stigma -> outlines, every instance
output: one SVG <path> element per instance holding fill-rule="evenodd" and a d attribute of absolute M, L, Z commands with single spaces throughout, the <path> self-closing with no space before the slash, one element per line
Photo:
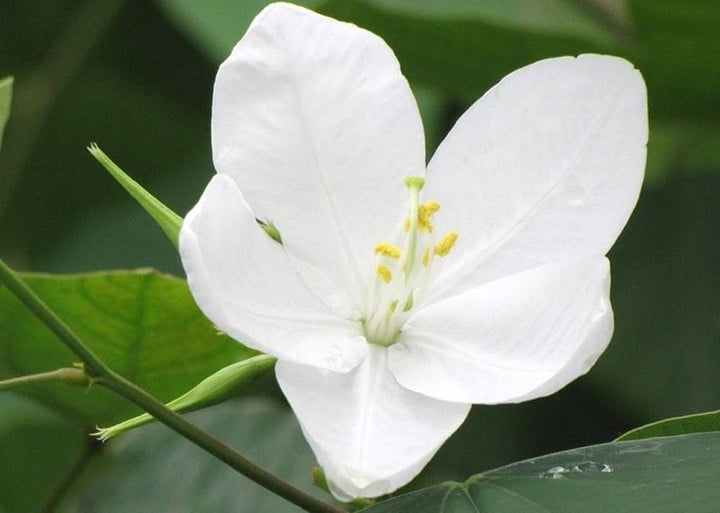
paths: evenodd
<path fill-rule="evenodd" d="M 407 213 L 393 242 L 383 241 L 375 244 L 373 251 L 375 260 L 373 284 L 370 288 L 367 314 L 363 319 L 364 334 L 369 343 L 385 346 L 390 346 L 396 341 L 412 309 L 426 297 L 437 273 L 441 260 L 450 254 L 457 241 L 459 234 L 455 231 L 448 232 L 436 243 L 433 218 L 442 208 L 437 200 L 420 201 L 421 192 L 424 185 L 424 178 L 412 175 L 404 180 L 409 193 Z"/>

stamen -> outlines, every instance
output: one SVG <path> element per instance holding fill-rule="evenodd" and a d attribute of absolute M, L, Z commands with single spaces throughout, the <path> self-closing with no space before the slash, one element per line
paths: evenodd
<path fill-rule="evenodd" d="M 424 250 L 422 258 L 422 265 L 426 267 L 428 266 L 429 262 L 430 252 L 430 248 L 428 247 Z"/>
<path fill-rule="evenodd" d="M 432 215 L 439 211 L 441 207 L 440 203 L 436 200 L 430 200 L 421 205 L 421 207 L 429 214 L 427 215 Z"/>
<path fill-rule="evenodd" d="M 405 179 L 405 183 L 410 192 L 409 213 L 409 228 L 405 248 L 406 259 L 404 269 L 406 281 L 409 276 L 414 264 L 416 249 L 418 225 L 419 215 L 418 217 L 419 206 L 418 201 L 420 192 L 424 185 L 424 178 L 419 176 L 410 176 Z"/>
<path fill-rule="evenodd" d="M 458 232 L 454 231 L 449 231 L 443 238 L 435 247 L 434 253 L 440 257 L 444 257 L 449 254 L 455 243 L 458 237 Z"/>
<path fill-rule="evenodd" d="M 412 292 L 408 297 L 403 308 L 403 312 L 406 312 L 412 309 L 414 302 L 414 295 Z"/>
<path fill-rule="evenodd" d="M 399 259 L 401 255 L 401 250 L 396 246 L 389 243 L 379 243 L 375 245 L 374 250 L 375 254 L 387 257 L 394 259 Z"/>
<path fill-rule="evenodd" d="M 389 283 L 392 279 L 392 273 L 389 267 L 383 264 L 379 264 L 376 269 L 376 274 L 377 272 L 378 277 L 386 283 Z"/>
<path fill-rule="evenodd" d="M 440 204 L 435 200 L 431 200 L 418 206 L 418 222 L 420 231 L 426 233 L 432 233 L 434 228 L 432 220 L 432 216 L 440 209 Z"/>
<path fill-rule="evenodd" d="M 433 216 L 441 209 L 439 201 L 433 200 L 420 203 L 420 195 L 424 185 L 424 177 L 414 176 L 405 179 L 409 195 L 408 207 L 405 218 L 401 224 L 397 239 L 389 239 L 394 242 L 380 242 L 374 246 L 376 278 L 372 287 L 368 303 L 369 310 L 363 322 L 364 335 L 370 343 L 387 347 L 394 343 L 414 308 L 427 299 L 429 290 L 442 264 L 435 257 L 445 257 L 453 249 L 459 234 L 454 231 L 449 232 L 435 245 L 435 241 Z"/>

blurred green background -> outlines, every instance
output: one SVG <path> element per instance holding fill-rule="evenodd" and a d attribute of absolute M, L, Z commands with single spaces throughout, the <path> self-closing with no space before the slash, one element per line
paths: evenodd
<path fill-rule="evenodd" d="M 611 347 L 589 374 L 553 396 L 525 404 L 474 408 L 470 418 L 411 487 L 465 477 L 512 461 L 572 447 L 609 441 L 631 427 L 665 417 L 720 408 L 720 4 L 713 0 L 305 0 L 303 5 L 372 30 L 385 38 L 396 53 L 420 103 L 426 127 L 429 156 L 463 109 L 508 72 L 544 57 L 591 52 L 615 54 L 630 59 L 643 74 L 648 84 L 651 125 L 647 178 L 637 210 L 611 253 L 616 331 Z M 182 277 L 178 256 L 162 233 L 84 150 L 92 140 L 143 185 L 181 215 L 190 208 L 213 173 L 209 140 L 210 106 L 215 69 L 266 2 L 259 0 L 24 0 L 0 2 L 0 76 L 15 75 L 13 105 L 0 156 L 0 255 L 16 269 L 57 273 L 152 267 Z M 0 513 L 55 511 L 112 512 L 297 511 L 294 507 L 272 497 L 161 426 L 150 426 L 101 446 L 85 436 L 96 424 L 119 420 L 132 411 L 120 400 L 94 390 L 55 390 L 62 385 L 47 385 L 0 395 Z M 237 400 L 191 415 L 194 420 L 308 490 L 312 456 L 271 377 Z M 180 356 L 202 361 L 169 377 L 159 372 L 143 374 L 143 385 L 166 400 L 227 359 L 246 356 L 238 345 L 215 336 L 201 358 L 188 346 L 177 346 Z M 16 375 L 20 369 L 46 370 L 56 348 L 45 345 L 35 353 L 18 350 L 17 323 L 29 323 L 3 292 L 0 313 L 0 378 Z M 163 277 L 152 293 L 160 305 L 179 283 Z M 76 289 L 55 291 L 58 305 Z M 202 325 L 198 337 L 207 340 L 212 327 Z M 82 281 L 79 291 L 95 287 Z"/>

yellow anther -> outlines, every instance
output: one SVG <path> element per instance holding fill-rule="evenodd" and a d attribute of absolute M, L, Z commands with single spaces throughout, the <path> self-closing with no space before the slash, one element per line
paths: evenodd
<path fill-rule="evenodd" d="M 435 200 L 429 200 L 420 206 L 420 208 L 425 210 L 430 215 L 432 215 L 438 211 L 439 211 L 441 206 L 439 202 Z"/>
<path fill-rule="evenodd" d="M 419 216 L 418 223 L 418 229 L 423 233 L 432 233 L 434 226 L 432 220 L 430 216 Z"/>
<path fill-rule="evenodd" d="M 406 232 L 408 232 L 410 228 L 410 219 L 407 217 L 406 217 L 403 224 L 403 230 Z"/>
<path fill-rule="evenodd" d="M 459 233 L 455 231 L 451 231 L 446 234 L 440 242 L 436 245 L 434 250 L 435 254 L 441 257 L 448 255 L 451 250 L 456 242 Z"/>
<path fill-rule="evenodd" d="M 428 246 L 424 251 L 422 257 L 422 265 L 426 267 L 428 266 L 429 262 L 430 253 L 430 249 Z"/>
<path fill-rule="evenodd" d="M 432 217 L 440 208 L 440 204 L 435 200 L 431 200 L 418 206 L 418 225 L 421 232 L 428 233 L 432 233 L 434 226 L 433 227 Z"/>
<path fill-rule="evenodd" d="M 374 248 L 375 254 L 395 259 L 399 259 L 401 255 L 401 249 L 389 243 L 377 243 Z"/>
<path fill-rule="evenodd" d="M 389 283 L 392 279 L 392 273 L 389 267 L 383 264 L 379 264 L 376 269 L 376 274 L 377 272 L 378 277 L 386 283 Z"/>

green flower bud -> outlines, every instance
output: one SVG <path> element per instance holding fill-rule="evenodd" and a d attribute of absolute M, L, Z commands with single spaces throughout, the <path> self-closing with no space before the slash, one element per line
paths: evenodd
<path fill-rule="evenodd" d="M 239 391 L 246 387 L 273 367 L 276 358 L 263 354 L 227 366 L 206 378 L 188 392 L 170 402 L 166 406 L 176 412 L 192 411 L 216 404 L 233 397 Z M 146 413 L 106 428 L 99 428 L 92 435 L 102 441 L 106 440 L 121 433 L 153 421 L 154 417 Z"/>

